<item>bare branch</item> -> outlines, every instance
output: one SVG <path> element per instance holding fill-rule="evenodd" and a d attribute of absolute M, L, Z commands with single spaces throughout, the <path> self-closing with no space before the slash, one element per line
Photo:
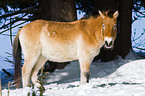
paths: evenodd
<path fill-rule="evenodd" d="M 2 71 L 8 75 L 10 77 L 13 75 L 11 74 L 3 68 Z"/>
<path fill-rule="evenodd" d="M 6 57 L 4 61 L 14 64 L 14 62 Z"/>
<path fill-rule="evenodd" d="M 12 24 L 13 24 L 18 21 L 19 21 L 24 17 L 29 14 L 24 14 L 26 15 L 21 16 L 23 17 L 17 18 L 13 21 L 9 22 L 9 23 L 4 25 L 1 27 L 0 28 L 0 29 L 4 28 L 9 25 Z"/>
<path fill-rule="evenodd" d="M 12 27 L 13 28 L 14 28 L 27 22 L 28 21 L 24 22 L 23 22 L 19 24 Z M 7 31 L 11 29 L 9 28 L 5 30 L 1 32 L 0 33 L 1 34 L 2 34 Z"/>
<path fill-rule="evenodd" d="M 37 6 L 38 8 L 37 4 L 36 6 L 28 7 L 24 9 L 16 11 L 14 11 L 9 14 L 5 14 L 0 16 L 0 18 L 4 18 L 15 15 L 21 13 L 31 13 L 38 12 Z"/>
<path fill-rule="evenodd" d="M 135 47 L 136 49 L 145 50 L 145 48 Z"/>
<path fill-rule="evenodd" d="M 136 39 L 135 36 L 136 38 L 136 32 L 134 32 L 134 36 L 132 36 L 133 40 L 132 38 L 132 43 L 136 44 L 132 47 L 134 48 L 142 50 L 145 50 L 145 48 L 141 48 L 142 45 L 144 45 L 143 42 L 145 41 L 145 37 L 142 41 L 140 38 L 145 34 L 145 29 L 143 29 L 143 31 L 140 36 L 139 35 Z M 138 42 L 134 42 L 137 40 L 141 40 Z M 138 47 L 139 46 L 141 47 Z"/>
<path fill-rule="evenodd" d="M 133 42 L 137 40 L 142 37 L 145 33 L 145 28 L 143 32 L 143 33 L 135 39 L 135 35 L 133 38 L 133 41 L 131 42 Z"/>
<path fill-rule="evenodd" d="M 12 29 L 11 18 L 10 19 L 10 36 L 11 46 L 12 44 Z"/>

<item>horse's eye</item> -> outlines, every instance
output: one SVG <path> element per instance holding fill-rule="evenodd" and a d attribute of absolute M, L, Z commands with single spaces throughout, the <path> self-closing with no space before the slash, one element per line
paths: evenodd
<path fill-rule="evenodd" d="M 103 23 L 102 26 L 104 30 L 105 28 L 104 24 Z"/>
<path fill-rule="evenodd" d="M 114 27 L 114 29 L 118 26 L 115 24 Z"/>

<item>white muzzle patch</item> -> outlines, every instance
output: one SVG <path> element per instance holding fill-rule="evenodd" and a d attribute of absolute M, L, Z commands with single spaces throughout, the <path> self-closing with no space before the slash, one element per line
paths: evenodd
<path fill-rule="evenodd" d="M 112 37 L 105 37 L 105 47 L 108 48 L 112 48 L 113 46 L 113 42 L 114 44 L 113 39 Z"/>

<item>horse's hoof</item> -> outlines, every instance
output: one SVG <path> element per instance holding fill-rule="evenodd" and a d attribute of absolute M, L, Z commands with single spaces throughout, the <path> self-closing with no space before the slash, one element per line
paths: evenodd
<path fill-rule="evenodd" d="M 29 87 L 24 87 L 23 90 L 23 96 L 32 96 L 33 90 Z"/>

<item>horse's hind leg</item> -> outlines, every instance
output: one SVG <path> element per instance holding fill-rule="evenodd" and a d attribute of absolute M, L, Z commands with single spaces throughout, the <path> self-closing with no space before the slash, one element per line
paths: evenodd
<path fill-rule="evenodd" d="M 36 87 L 40 87 L 40 84 L 38 80 L 38 75 L 37 77 L 38 72 L 43 65 L 44 65 L 47 60 L 46 58 L 41 55 L 40 55 L 32 71 L 31 78 L 32 82 L 35 86 Z"/>
<path fill-rule="evenodd" d="M 39 54 L 37 54 L 33 55 L 35 54 L 27 56 L 24 55 L 25 58 L 23 67 L 22 68 L 22 78 L 23 84 L 23 88 L 26 87 L 30 86 L 30 78 L 31 72 L 39 56 Z"/>

